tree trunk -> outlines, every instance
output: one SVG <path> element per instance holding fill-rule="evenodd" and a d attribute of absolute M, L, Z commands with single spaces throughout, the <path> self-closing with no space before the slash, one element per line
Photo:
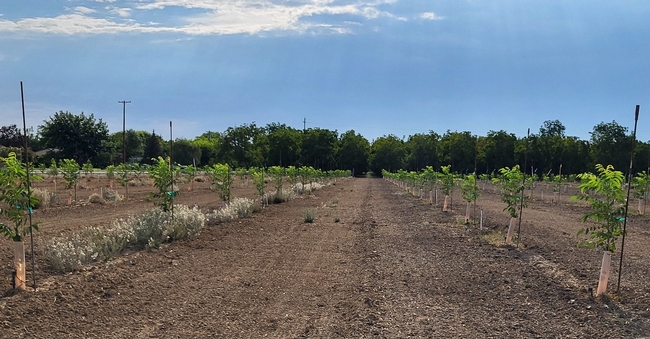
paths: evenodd
<path fill-rule="evenodd" d="M 14 267 L 15 271 L 14 282 L 14 288 L 22 290 L 25 290 L 26 286 L 25 281 L 26 281 L 25 274 L 25 259 L 24 242 L 13 241 L 14 251 Z"/>
<path fill-rule="evenodd" d="M 603 256 L 601 267 L 600 276 L 596 296 L 598 296 L 606 291 L 610 272 L 611 260 L 611 251 L 604 251 Z"/>

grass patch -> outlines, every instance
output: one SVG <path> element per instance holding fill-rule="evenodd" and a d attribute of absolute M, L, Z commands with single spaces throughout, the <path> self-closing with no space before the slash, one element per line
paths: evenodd
<path fill-rule="evenodd" d="M 314 209 L 308 208 L 310 209 L 307 209 L 304 215 L 304 222 L 307 223 L 313 223 L 315 219 L 315 213 Z"/>
<path fill-rule="evenodd" d="M 505 239 L 506 235 L 504 232 L 500 231 L 491 231 L 491 232 L 483 234 L 479 238 L 493 246 L 500 247 L 505 245 Z"/>

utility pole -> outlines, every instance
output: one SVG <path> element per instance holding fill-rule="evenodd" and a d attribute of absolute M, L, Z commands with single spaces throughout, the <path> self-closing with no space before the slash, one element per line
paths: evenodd
<path fill-rule="evenodd" d="M 125 108 L 127 103 L 131 103 L 131 101 L 119 101 L 117 102 L 123 104 L 123 139 L 122 155 L 123 163 L 126 164 L 126 158 L 125 143 L 126 145 L 125 138 Z"/>
<path fill-rule="evenodd" d="M 304 118 L 303 121 L 303 133 L 305 133 L 306 129 L 306 118 Z"/>

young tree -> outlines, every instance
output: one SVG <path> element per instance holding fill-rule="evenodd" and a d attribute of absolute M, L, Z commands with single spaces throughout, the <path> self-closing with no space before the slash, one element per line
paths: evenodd
<path fill-rule="evenodd" d="M 626 192 L 623 188 L 625 178 L 622 172 L 614 170 L 612 164 L 605 167 L 597 163 L 596 168 L 597 173 L 583 173 L 578 176 L 581 181 L 579 188 L 581 194 L 572 198 L 587 201 L 593 211 L 582 216 L 582 221 L 592 220 L 598 224 L 584 228 L 578 232 L 578 236 L 585 235 L 589 238 L 580 241 L 579 245 L 594 248 L 598 247 L 604 251 L 603 264 L 597 294 L 598 295 L 606 290 L 611 258 L 611 253 L 615 251 L 617 238 L 623 234 L 622 224 L 625 219 L 625 206 Z M 596 194 L 589 194 L 591 192 Z"/>
<path fill-rule="evenodd" d="M 207 171 L 210 176 L 212 180 L 212 185 L 216 188 L 219 193 L 220 197 L 222 201 L 226 202 L 231 200 L 231 190 L 233 179 L 230 168 L 228 164 L 216 164 L 211 167 L 207 167 Z"/>
<path fill-rule="evenodd" d="M 82 171 L 84 172 L 85 176 L 88 180 L 90 180 L 89 176 L 93 171 L 93 165 L 91 161 L 89 160 L 87 160 L 82 166 Z"/>
<path fill-rule="evenodd" d="M 443 212 L 447 212 L 448 208 L 449 198 L 453 192 L 455 182 L 455 178 L 454 174 L 450 172 L 451 166 L 442 166 L 441 169 L 440 179 L 441 183 L 441 190 L 444 195 Z M 453 206 L 452 209 L 453 211 Z"/>
<path fill-rule="evenodd" d="M 150 193 L 150 197 L 155 200 L 155 204 L 161 208 L 163 212 L 167 212 L 171 210 L 173 202 L 179 191 L 174 190 L 174 172 L 170 165 L 170 160 L 168 156 L 165 160 L 159 156 L 156 162 L 153 166 L 148 167 L 148 172 L 149 176 L 154 182 L 154 186 L 158 191 L 154 193 Z"/>
<path fill-rule="evenodd" d="M 507 211 L 511 218 L 506 239 L 506 244 L 510 244 L 512 237 L 514 228 L 513 227 L 514 220 L 519 216 L 522 208 L 526 207 L 527 196 L 523 196 L 524 201 L 519 201 L 522 197 L 522 193 L 525 188 L 524 181 L 524 173 L 521 172 L 519 166 L 517 165 L 511 168 L 505 167 L 499 170 L 500 177 L 492 179 L 495 184 L 499 185 L 502 190 L 502 201 L 507 204 L 503 211 Z"/>
<path fill-rule="evenodd" d="M 476 176 L 473 174 L 469 174 L 464 177 L 461 185 L 462 195 L 463 199 L 467 201 L 466 213 L 465 218 L 465 223 L 469 223 L 470 219 L 470 206 L 473 202 L 475 204 L 478 197 L 480 193 L 479 194 L 478 188 L 476 182 Z"/>
<path fill-rule="evenodd" d="M 634 195 L 638 200 L 638 206 L 637 210 L 638 214 L 645 214 L 646 204 L 646 197 L 648 194 L 648 186 L 650 185 L 649 176 L 643 172 L 639 172 L 632 180 L 632 187 L 634 190 Z"/>
<path fill-rule="evenodd" d="M 80 171 L 80 167 L 78 163 L 73 159 L 63 159 L 61 166 L 61 171 L 66 182 L 66 189 L 74 189 L 74 198 L 75 204 L 77 201 L 77 184 L 79 177 Z"/>
<path fill-rule="evenodd" d="M 30 232 L 30 228 L 27 223 L 33 207 L 38 203 L 38 198 L 32 195 L 28 185 L 27 176 L 27 172 L 23 163 L 18 160 L 15 153 L 11 152 L 6 158 L 0 158 L 0 207 L 0 214 L 3 220 L 0 220 L 0 233 L 14 242 L 14 266 L 15 270 L 14 287 L 24 289 L 25 285 L 25 255 L 23 241 L 24 237 Z M 34 224 L 32 228 L 38 231 L 38 224 Z M 41 178 L 36 176 L 32 178 L 37 180 Z"/>

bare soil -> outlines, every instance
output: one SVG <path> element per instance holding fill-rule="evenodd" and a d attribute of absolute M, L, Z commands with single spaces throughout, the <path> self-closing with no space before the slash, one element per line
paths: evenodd
<path fill-rule="evenodd" d="M 646 216 L 633 216 L 628 226 L 621 291 L 615 295 L 619 251 L 613 256 L 613 271 L 608 294 L 594 299 L 588 289 L 596 287 L 602 252 L 576 247 L 576 232 L 585 225 L 579 219 L 587 208 L 579 202 L 568 202 L 569 191 L 555 204 L 540 200 L 539 186 L 523 215 L 519 247 L 503 245 L 502 235 L 509 221 L 499 197 L 488 184 L 478 201 L 476 212 L 484 211 L 484 229 L 462 223 L 466 206 L 457 193 L 453 198 L 453 212 L 442 213 L 439 206 L 413 196 L 383 179 L 347 179 L 285 203 L 264 208 L 252 217 L 207 228 L 197 237 L 164 245 L 161 249 L 132 252 L 78 272 L 60 275 L 48 270 L 38 253 L 43 240 L 92 225 L 109 225 L 112 220 L 154 206 L 145 198 L 151 187 L 129 187 L 129 201 L 103 205 L 67 206 L 63 189 L 56 206 L 35 213 L 34 220 L 42 222 L 42 230 L 35 235 L 38 291 L 9 292 L 12 255 L 9 241 L 0 241 L 1 281 L 7 294 L 0 299 L 0 338 L 203 338 L 207 337 L 280 338 L 461 338 L 650 338 L 650 291 L 648 287 L 650 222 Z M 204 212 L 222 205 L 206 183 L 196 183 L 191 193 L 184 184 L 177 203 L 199 205 Z M 253 186 L 237 182 L 234 196 L 255 197 Z M 80 200 L 107 183 L 90 181 Z M 316 210 L 316 220 L 311 225 L 303 220 L 308 207 Z"/>

